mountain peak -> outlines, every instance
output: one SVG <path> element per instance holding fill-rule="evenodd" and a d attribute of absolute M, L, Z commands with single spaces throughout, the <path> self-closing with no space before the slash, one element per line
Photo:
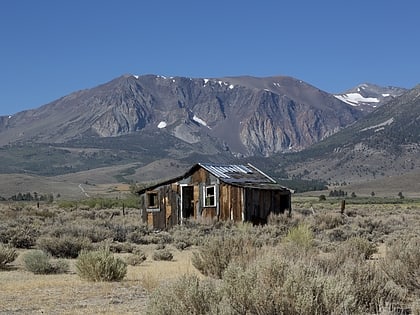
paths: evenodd
<path fill-rule="evenodd" d="M 400 96 L 407 90 L 403 88 L 389 86 L 383 87 L 374 84 L 368 83 L 362 83 L 342 93 L 333 95 L 338 99 L 350 105 L 360 109 L 360 110 L 369 112 L 376 108 L 381 106 L 387 103 L 396 97 Z"/>

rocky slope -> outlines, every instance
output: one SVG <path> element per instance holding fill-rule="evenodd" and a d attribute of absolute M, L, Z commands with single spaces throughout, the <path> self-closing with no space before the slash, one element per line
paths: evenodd
<path fill-rule="evenodd" d="M 416 172 L 420 171 L 420 85 L 419 85 L 385 104 L 351 126 L 320 142 L 307 150 L 300 152 L 299 156 L 293 157 L 295 162 L 288 165 L 288 173 L 299 177 L 314 178 L 321 178 L 329 181 L 342 183 L 357 182 Z"/>
<path fill-rule="evenodd" d="M 276 153 L 302 150 L 358 120 L 363 115 L 359 111 L 335 97 L 304 82 L 290 77 L 270 77 L 266 78 L 244 77 L 237 77 L 218 79 L 195 79 L 179 77 L 169 78 L 153 75 L 139 76 L 126 75 L 94 88 L 73 93 L 37 109 L 22 112 L 10 117 L 1 117 L 0 122 L 0 145 L 31 142 L 63 144 L 80 140 L 106 138 L 135 134 L 141 137 L 143 133 L 156 133 L 165 134 L 189 144 L 204 144 L 210 142 L 220 151 L 228 151 L 235 156 L 247 156 L 256 155 L 269 156 Z"/>

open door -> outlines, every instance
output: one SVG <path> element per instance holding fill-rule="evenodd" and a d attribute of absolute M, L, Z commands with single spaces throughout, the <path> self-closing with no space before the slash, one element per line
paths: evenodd
<path fill-rule="evenodd" d="M 191 217 L 194 217 L 194 188 L 193 186 L 189 186 L 185 185 L 187 186 L 181 186 L 181 219 L 187 219 Z"/>

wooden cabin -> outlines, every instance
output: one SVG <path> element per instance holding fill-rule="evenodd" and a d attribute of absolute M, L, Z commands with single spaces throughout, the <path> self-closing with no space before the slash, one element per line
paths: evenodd
<path fill-rule="evenodd" d="M 164 229 L 181 223 L 186 219 L 249 221 L 258 224 L 267 222 L 269 214 L 278 214 L 291 211 L 291 191 L 280 185 L 273 179 L 252 165 L 219 165 L 207 163 L 200 163 L 193 166 L 183 175 L 142 189 L 137 192 L 140 196 L 141 214 L 142 220 L 154 229 Z"/>

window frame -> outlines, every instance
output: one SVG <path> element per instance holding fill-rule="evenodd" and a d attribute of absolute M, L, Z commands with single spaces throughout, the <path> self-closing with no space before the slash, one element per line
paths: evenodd
<path fill-rule="evenodd" d="M 203 187 L 203 207 L 216 207 L 217 202 L 216 199 L 216 185 L 207 185 Z M 209 194 L 208 190 L 212 188 L 213 190 L 213 195 Z M 212 200 L 208 198 L 213 198 L 213 203 L 209 202 L 206 201 L 208 200 Z"/>
<path fill-rule="evenodd" d="M 149 191 L 147 192 L 146 193 L 146 209 L 152 211 L 160 211 L 159 192 L 160 191 Z M 156 202 L 151 205 L 150 201 L 153 200 Z M 154 197 L 151 196 L 156 196 Z M 151 199 L 152 198 L 154 199 Z"/>

